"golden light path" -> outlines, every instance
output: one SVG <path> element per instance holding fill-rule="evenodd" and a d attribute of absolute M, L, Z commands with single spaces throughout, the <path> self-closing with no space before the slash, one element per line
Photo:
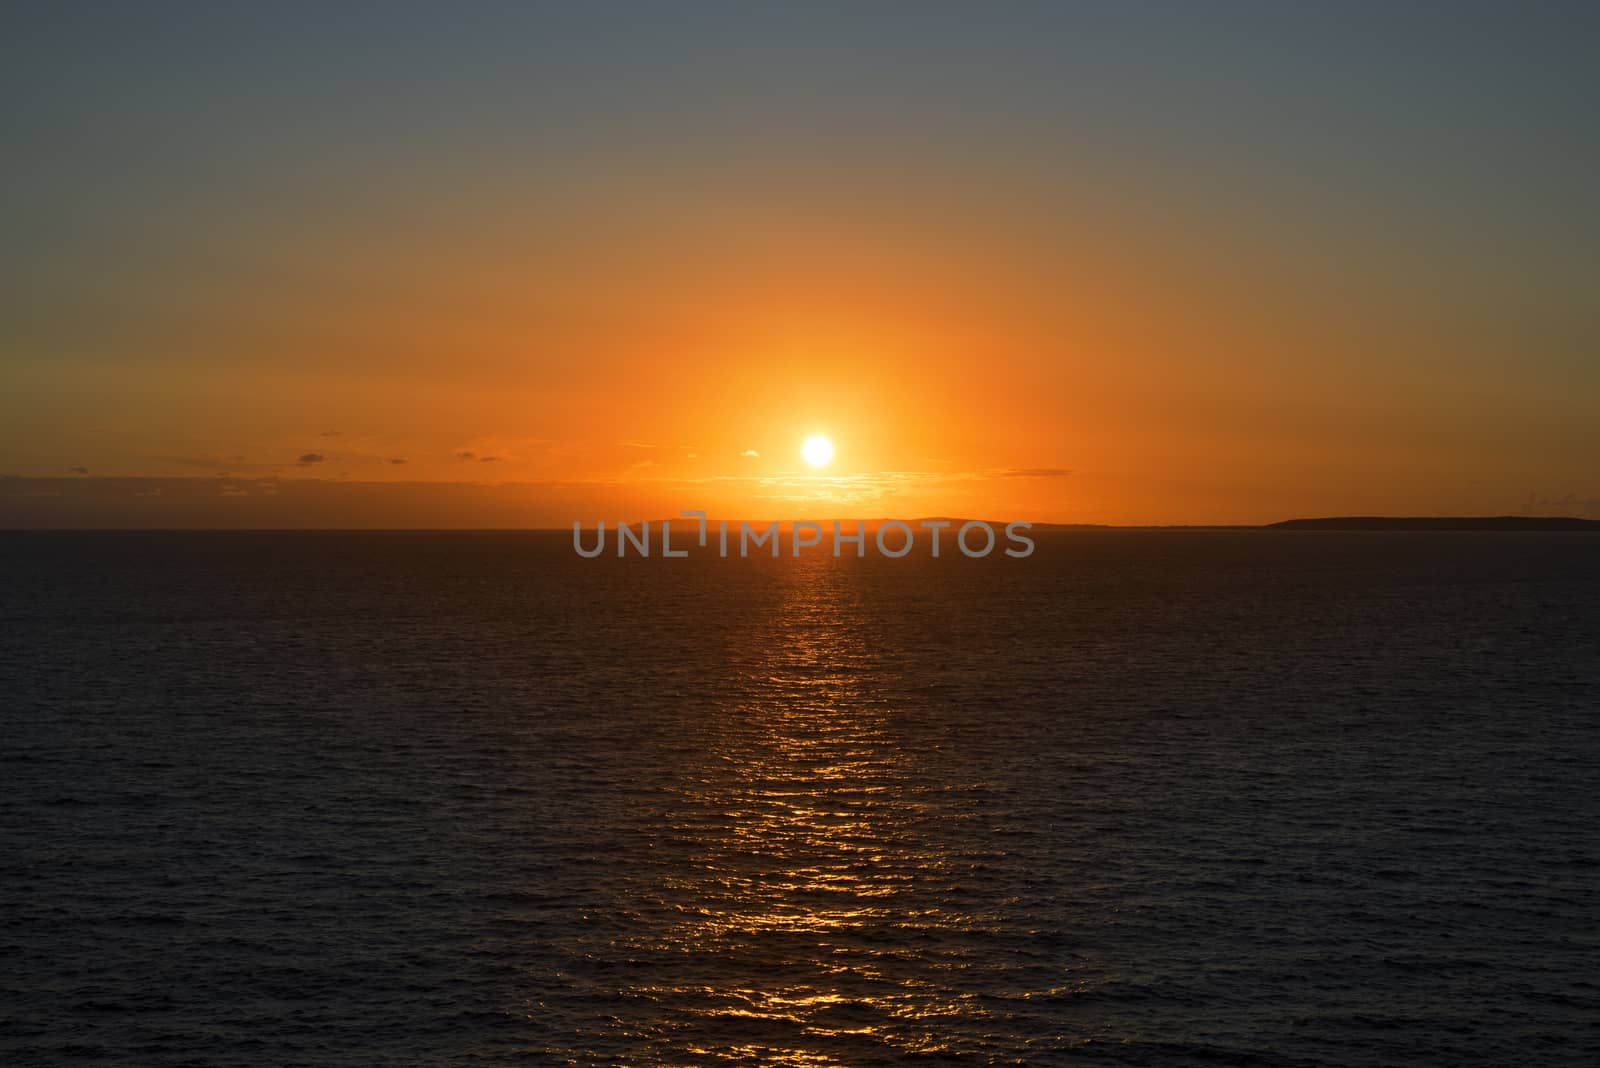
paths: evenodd
<path fill-rule="evenodd" d="M 790 561 L 773 576 L 783 585 L 769 629 L 732 654 L 746 685 L 703 721 L 710 751 L 681 768 L 672 846 L 684 859 L 657 890 L 678 914 L 677 921 L 631 952 L 676 960 L 671 981 L 658 977 L 623 992 L 627 998 L 673 1009 L 674 1020 L 655 1035 L 657 1053 L 674 1052 L 706 1065 L 725 1062 L 844 1066 L 862 1057 L 939 1056 L 951 1025 L 978 1034 L 993 1026 L 978 1004 L 941 986 L 939 978 L 973 965 L 964 949 L 986 920 L 952 908 L 945 894 L 971 859 L 950 847 L 960 841 L 895 725 L 896 701 L 880 685 L 894 678 L 894 667 L 879 658 L 883 627 L 837 560 Z"/>

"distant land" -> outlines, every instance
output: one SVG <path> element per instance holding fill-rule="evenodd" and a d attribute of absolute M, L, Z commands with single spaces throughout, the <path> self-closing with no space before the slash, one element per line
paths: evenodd
<path fill-rule="evenodd" d="M 234 478 L 93 476 L 27 477 L 0 473 L 0 531 L 43 530 L 307 530 L 426 530 L 571 531 L 574 518 L 590 531 L 601 517 L 612 531 L 618 518 L 636 525 L 640 518 L 618 487 L 603 487 L 578 498 L 561 497 L 568 489 L 554 483 L 402 482 L 364 482 L 317 478 L 238 477 Z M 1272 523 L 1138 524 L 1032 522 L 1035 532 L 1182 531 L 1539 531 L 1600 532 L 1600 519 L 1565 516 L 1336 516 L 1294 518 Z M 674 547 L 698 539 L 698 523 L 693 517 L 650 515 L 653 531 L 670 518 Z M 948 523 L 947 538 L 971 517 L 944 515 L 899 518 L 915 528 L 924 522 Z M 1007 521 L 1033 518 L 1013 512 L 986 520 L 1001 538 Z M 717 522 L 726 519 L 736 538 L 740 519 L 711 515 L 711 537 Z M 832 517 L 807 517 L 831 534 Z M 864 520 L 872 534 L 889 519 L 881 517 Z M 795 518 L 778 520 L 787 539 Z M 750 523 L 762 531 L 774 520 L 771 516 Z M 853 533 L 857 519 L 844 519 L 843 527 Z"/>
<path fill-rule="evenodd" d="M 1503 516 L 1481 517 L 1386 517 L 1358 516 L 1353 517 L 1303 518 L 1286 520 L 1266 525 L 1264 529 L 1330 531 L 1600 531 L 1600 520 L 1570 517 Z"/>
<path fill-rule="evenodd" d="M 1366 516 L 1298 518 L 1266 524 L 1199 524 L 1131 525 L 1033 522 L 1029 526 L 1036 531 L 1155 530 L 1296 530 L 1319 531 L 1600 531 L 1600 520 L 1571 517 L 1508 516 L 1482 517 L 1396 517 Z M 722 520 L 712 516 L 707 523 L 713 532 L 719 522 L 727 522 L 730 531 L 736 531 L 742 521 L 759 531 L 774 522 L 786 533 L 795 522 L 812 522 L 830 533 L 834 519 L 785 520 Z M 916 528 L 923 523 L 943 523 L 954 529 L 975 520 L 961 517 L 937 516 L 895 520 Z M 847 532 L 853 532 L 858 521 L 871 533 L 890 520 L 883 518 L 837 520 Z M 674 531 L 697 528 L 697 520 L 670 516 Z M 983 520 L 998 532 L 1006 526 L 1005 521 Z M 660 526 L 662 519 L 650 520 L 652 527 Z"/>

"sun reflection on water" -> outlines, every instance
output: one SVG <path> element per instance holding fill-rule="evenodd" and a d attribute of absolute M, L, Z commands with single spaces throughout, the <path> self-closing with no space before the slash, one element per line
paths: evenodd
<path fill-rule="evenodd" d="M 681 855 L 659 878 L 659 898 L 674 916 L 634 948 L 665 966 L 627 992 L 661 1010 L 649 1040 L 655 1057 L 670 1049 L 694 1064 L 720 1060 L 803 1065 L 853 1064 L 865 1058 L 941 1051 L 941 1019 L 978 1012 L 971 999 L 951 994 L 961 969 L 975 966 L 962 944 L 981 922 L 950 904 L 967 859 L 952 851 L 949 822 L 959 818 L 938 803 L 941 788 L 918 768 L 918 753 L 895 724 L 894 669 L 874 631 L 886 625 L 858 596 L 843 563 L 823 557 L 785 562 L 779 610 L 767 614 L 768 626 L 735 652 L 743 685 L 707 717 L 704 758 L 678 776 L 668 847 Z"/>

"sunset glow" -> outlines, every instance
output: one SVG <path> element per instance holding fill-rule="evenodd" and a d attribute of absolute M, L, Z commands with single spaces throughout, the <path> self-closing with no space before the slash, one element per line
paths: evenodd
<path fill-rule="evenodd" d="M 1600 2 L 854 2 L 18 2 L 0 8 L 0 529 L 2 1064 L 562 1065 L 1394 1065 L 1600 1066 L 1594 955 L 1600 887 L 1600 121 Z"/>
<path fill-rule="evenodd" d="M 618 37 L 608 17 L 528 5 L 443 41 L 424 12 L 322 19 L 310 59 L 280 33 L 234 28 L 225 10 L 191 12 L 184 35 L 142 35 L 137 18 L 90 41 L 67 18 L 38 17 L 9 67 L 20 124 L 50 135 L 5 176 L 11 284 L 0 288 L 0 474 L 32 481 L 4 499 L 5 521 L 24 525 L 541 526 L 698 507 L 729 517 L 787 516 L 796 427 L 850 427 L 846 491 L 798 510 L 815 516 L 980 515 L 1082 523 L 1246 523 L 1317 514 L 1488 514 L 1599 509 L 1600 365 L 1584 260 L 1594 125 L 1561 80 L 1507 75 L 1514 102 L 1479 76 L 1492 55 L 1540 56 L 1586 36 L 1528 23 L 1477 38 L 1456 26 L 1411 42 L 1454 58 L 1423 88 L 1404 48 L 1380 51 L 1354 80 L 1336 63 L 1285 61 L 1300 49 L 1360 56 L 1358 18 L 1309 38 L 1286 11 L 1239 26 L 1198 13 L 1029 8 L 972 35 L 957 20 L 694 10 L 653 32 Z M 1529 153 L 1528 114 L 1569 140 L 1559 157 Z M 121 158 L 139 144 L 138 167 L 111 186 L 85 160 Z M 183 44 L 212 38 L 251 45 L 237 63 Z M 981 71 L 981 93 L 961 89 L 957 71 Z"/>

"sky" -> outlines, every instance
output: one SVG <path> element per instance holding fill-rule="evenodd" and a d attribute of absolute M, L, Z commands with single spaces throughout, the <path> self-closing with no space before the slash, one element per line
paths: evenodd
<path fill-rule="evenodd" d="M 10 3 L 0 20 L 0 526 L 557 526 L 708 511 L 731 519 L 964 515 L 1044 523 L 1253 523 L 1314 514 L 1600 514 L 1600 122 L 1600 9 L 1591 4 L 338 4 L 83 5 Z M 801 460 L 801 442 L 821 433 L 836 447 L 824 469 Z"/>

